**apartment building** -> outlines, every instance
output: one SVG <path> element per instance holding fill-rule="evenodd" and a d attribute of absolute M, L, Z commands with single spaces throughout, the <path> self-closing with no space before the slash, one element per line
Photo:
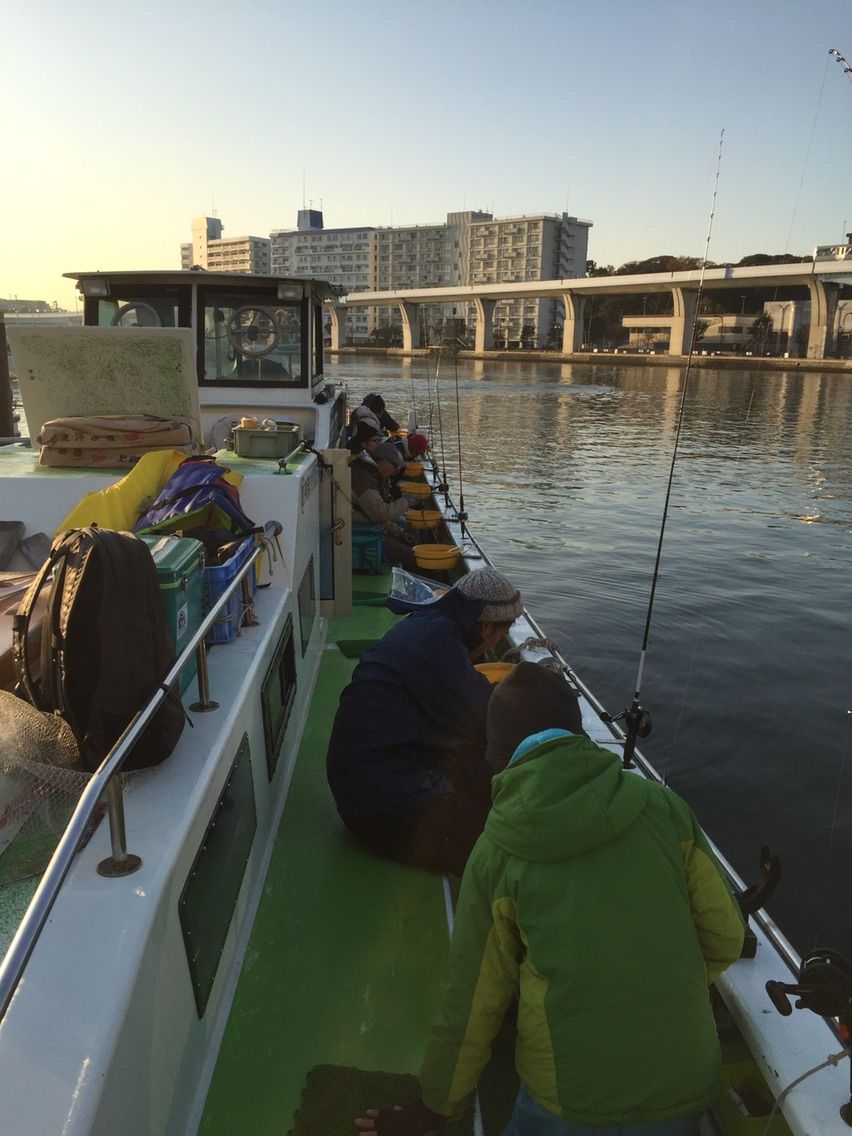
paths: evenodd
<path fill-rule="evenodd" d="M 325 229 L 321 210 L 303 209 L 298 212 L 296 230 L 275 230 L 270 234 L 271 248 L 271 270 L 274 275 L 291 276 L 306 276 L 326 280 L 341 287 L 346 292 L 365 290 L 371 288 L 372 238 L 373 229 L 368 226 L 353 228 Z M 366 342 L 372 325 L 371 312 L 364 308 L 355 308 L 347 316 L 346 339 L 351 343 Z"/>
<path fill-rule="evenodd" d="M 534 215 L 500 219 L 489 218 L 475 221 L 470 228 L 470 268 L 467 282 L 473 285 L 519 281 L 571 278 L 585 275 L 590 223 L 564 213 L 560 215 Z M 500 301 L 495 307 L 494 317 L 495 346 L 545 346 L 548 341 L 556 338 L 555 328 L 561 327 L 564 317 L 564 307 L 561 299 L 550 298 L 542 300 L 524 299 Z M 473 312 L 468 313 L 468 332 L 473 332 Z"/>
<path fill-rule="evenodd" d="M 496 219 L 489 213 L 469 211 L 447 214 L 446 224 L 374 230 L 373 290 L 389 290 L 446 285 L 470 285 L 544 279 L 557 279 L 585 275 L 590 222 L 567 215 L 537 215 Z M 495 346 L 544 346 L 562 325 L 565 310 L 560 299 L 503 300 L 496 305 L 494 316 Z M 430 306 L 421 316 L 427 324 L 420 330 L 427 338 L 438 337 L 447 319 L 465 321 L 465 338 L 474 339 L 475 311 L 472 304 Z M 399 326 L 400 318 L 395 308 L 377 309 L 375 326 Z"/>
<path fill-rule="evenodd" d="M 486 211 L 449 212 L 444 223 L 380 228 L 364 226 L 326 230 L 321 210 L 301 209 L 297 216 L 297 228 L 273 230 L 269 239 L 253 237 L 224 239 L 219 218 L 199 217 L 192 222 L 193 242 L 181 246 L 182 268 L 196 264 L 204 268 L 320 278 L 340 286 L 344 292 L 375 291 L 576 277 L 584 275 L 590 223 L 565 214 L 524 216 L 496 219 Z M 544 346 L 555 337 L 564 317 L 561 299 L 500 301 L 493 314 L 496 346 Z M 473 339 L 476 315 L 472 304 L 421 305 L 423 342 L 439 340 L 451 324 L 453 335 Z M 366 343 L 376 331 L 395 333 L 401 324 L 397 307 L 354 308 L 348 314 L 344 341 L 353 344 Z"/>
<path fill-rule="evenodd" d="M 222 237 L 223 225 L 220 219 L 204 216 L 192 220 L 192 241 L 181 245 L 181 269 L 197 266 L 210 270 L 267 274 L 271 273 L 271 242 L 269 238 L 250 236 L 227 238 Z"/>

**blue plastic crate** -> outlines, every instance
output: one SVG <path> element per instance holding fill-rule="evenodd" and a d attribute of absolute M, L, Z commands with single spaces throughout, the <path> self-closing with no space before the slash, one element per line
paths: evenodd
<path fill-rule="evenodd" d="M 352 526 L 352 571 L 373 574 L 378 574 L 382 567 L 382 526 L 374 523 L 354 522 Z"/>
<path fill-rule="evenodd" d="M 204 615 L 208 613 L 226 588 L 253 554 L 255 550 L 255 538 L 251 535 L 243 541 L 233 556 L 224 564 L 204 567 Z M 221 610 L 205 639 L 208 644 L 227 642 L 235 638 L 242 623 L 244 613 L 243 594 L 242 587 L 238 587 Z M 252 597 L 256 592 L 256 572 L 253 566 L 248 575 L 249 590 Z"/>

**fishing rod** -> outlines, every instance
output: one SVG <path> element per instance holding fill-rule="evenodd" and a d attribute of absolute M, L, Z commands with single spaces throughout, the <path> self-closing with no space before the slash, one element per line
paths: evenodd
<path fill-rule="evenodd" d="M 647 608 L 641 649 L 633 697 L 629 708 L 614 717 L 607 714 L 601 715 L 604 721 L 613 722 L 624 718 L 626 728 L 623 761 L 625 767 L 631 767 L 637 739 L 647 737 L 651 731 L 652 725 L 651 716 L 640 702 L 642 680 L 662 551 L 672 489 L 674 473 L 678 453 L 693 357 L 697 341 L 698 319 L 704 287 L 704 283 L 716 204 L 725 130 L 720 133 L 719 146 L 707 234 L 698 285 L 690 344 L 685 370 L 670 466 Z"/>
<path fill-rule="evenodd" d="M 458 359 L 459 341 L 456 339 L 454 354 L 454 372 L 457 430 L 457 453 L 459 488 L 459 503 L 455 514 L 460 523 L 460 537 L 463 542 L 467 534 L 465 523 L 468 518 L 464 502 L 463 469 L 461 437 L 460 404 L 458 370 Z"/>
<path fill-rule="evenodd" d="M 439 471 L 440 485 L 436 488 L 444 494 L 445 506 L 449 504 L 448 492 L 449 488 L 446 473 L 446 464 L 442 418 L 442 411 L 439 384 L 441 361 L 443 346 L 439 346 L 435 375 L 435 400 L 437 408 L 440 451 L 441 459 L 440 463 L 441 467 Z"/>

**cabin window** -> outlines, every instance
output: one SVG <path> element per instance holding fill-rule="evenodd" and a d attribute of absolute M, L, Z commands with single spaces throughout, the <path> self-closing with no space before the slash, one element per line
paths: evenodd
<path fill-rule="evenodd" d="M 178 908 L 189 970 L 199 1019 L 203 1017 L 215 979 L 252 847 L 257 825 L 256 808 L 248 737 L 244 733 L 237 750 L 228 778 L 215 807 L 179 899 Z"/>
<path fill-rule="evenodd" d="M 316 596 L 314 582 L 314 558 L 311 556 L 299 587 L 298 594 L 298 606 L 300 622 L 302 657 L 306 653 L 312 632 L 316 611 Z"/>
<path fill-rule="evenodd" d="M 199 332 L 201 344 L 203 384 L 304 386 L 306 356 L 303 340 L 303 302 L 278 301 L 265 296 L 254 299 L 247 293 L 204 291 L 199 302 Z"/>
<path fill-rule="evenodd" d="M 287 724 L 296 694 L 296 674 L 292 616 L 288 616 L 281 636 L 261 687 L 261 702 L 269 781 L 274 776 Z"/>
<path fill-rule="evenodd" d="M 95 318 L 86 317 L 86 323 L 101 326 L 142 327 L 170 327 L 189 326 L 189 312 L 187 303 L 185 312 L 181 310 L 182 306 L 177 296 L 146 291 L 140 292 L 128 290 L 128 292 L 97 299 L 88 298 L 87 302 L 96 304 Z"/>

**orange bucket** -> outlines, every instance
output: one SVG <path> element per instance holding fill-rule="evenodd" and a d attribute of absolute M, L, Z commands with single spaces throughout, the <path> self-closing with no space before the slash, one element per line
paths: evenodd
<path fill-rule="evenodd" d="M 410 509 L 405 513 L 406 519 L 411 527 L 417 530 L 425 530 L 437 528 L 440 523 L 442 518 L 442 514 L 440 510 L 417 509 Z"/>
<path fill-rule="evenodd" d="M 505 662 L 488 662 L 475 665 L 475 669 L 486 677 L 491 684 L 497 684 L 511 672 L 516 664 Z"/>
<path fill-rule="evenodd" d="M 460 554 L 460 549 L 455 545 L 426 543 L 414 545 L 412 550 L 414 554 L 417 565 L 422 568 L 437 570 L 444 570 L 452 568 L 455 564 Z"/>
<path fill-rule="evenodd" d="M 403 493 L 416 498 L 425 500 L 430 496 L 432 491 L 431 486 L 424 482 L 399 481 L 399 488 Z"/>

